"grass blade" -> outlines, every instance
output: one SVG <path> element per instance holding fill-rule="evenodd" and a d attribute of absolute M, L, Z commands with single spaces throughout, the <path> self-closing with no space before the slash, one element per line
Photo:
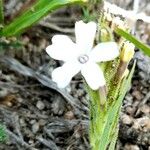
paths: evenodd
<path fill-rule="evenodd" d="M 3 0 L 0 0 L 0 24 L 3 24 L 4 23 L 4 19 L 3 8 Z"/>
<path fill-rule="evenodd" d="M 143 51 L 146 55 L 150 56 L 150 47 L 145 44 L 144 44 L 133 36 L 129 34 L 129 33 L 121 29 L 117 28 L 115 31 L 117 34 L 123 37 L 134 44 L 136 47 Z"/>
<path fill-rule="evenodd" d="M 34 3 L 32 7 L 31 7 L 27 10 L 20 16 L 13 20 L 13 22 L 3 28 L 1 35 L 2 36 L 7 36 L 5 37 L 17 35 L 21 33 L 27 28 L 34 24 L 38 21 L 43 17 L 60 7 L 75 3 L 83 2 L 83 0 L 39 0 L 35 3 Z"/>

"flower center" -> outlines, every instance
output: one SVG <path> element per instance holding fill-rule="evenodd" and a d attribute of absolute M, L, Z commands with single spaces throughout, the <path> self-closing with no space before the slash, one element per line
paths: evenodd
<path fill-rule="evenodd" d="M 86 63 L 89 59 L 89 56 L 85 54 L 83 55 L 82 55 L 78 57 L 78 61 L 82 64 Z"/>

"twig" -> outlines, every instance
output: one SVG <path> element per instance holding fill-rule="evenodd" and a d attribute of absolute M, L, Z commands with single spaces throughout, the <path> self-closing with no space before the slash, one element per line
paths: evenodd
<path fill-rule="evenodd" d="M 9 137 L 11 142 L 13 142 L 19 149 L 19 147 L 24 148 L 30 150 L 38 150 L 32 146 L 34 146 L 35 145 L 30 145 L 26 142 L 25 142 L 21 133 L 18 117 L 18 112 L 12 113 L 12 110 L 11 109 L 7 107 L 1 106 L 0 109 L 0 111 L 3 115 L 4 121 L 7 127 L 8 125 L 9 127 L 10 122 L 12 127 L 13 125 L 13 128 L 14 132 L 16 131 L 18 135 L 17 135 L 14 133 L 7 128 L 5 128 L 5 131 L 8 136 Z M 20 116 L 20 113 L 19 114 Z M 37 119 L 37 116 L 36 117 Z"/>
<path fill-rule="evenodd" d="M 58 148 L 56 144 L 51 140 L 46 140 L 41 137 L 39 137 L 36 139 L 47 147 L 51 149 L 49 150 L 60 150 L 60 148 Z"/>
<path fill-rule="evenodd" d="M 21 134 L 20 129 L 19 120 L 18 116 L 16 112 L 12 113 L 11 111 L 6 108 L 1 106 L 0 109 L 0 110 L 3 114 L 6 119 L 10 118 L 9 119 L 9 120 L 6 121 L 8 122 L 12 122 L 12 125 L 17 133 L 19 137 L 18 137 L 21 143 L 24 143 L 23 135 Z"/>
<path fill-rule="evenodd" d="M 75 18 L 71 17 L 66 16 L 68 17 L 63 16 L 65 17 L 53 17 L 50 15 L 46 17 L 45 16 L 44 21 L 48 22 L 55 23 L 58 25 L 70 26 L 74 26 L 74 22 L 76 21 Z"/>
<path fill-rule="evenodd" d="M 143 102 L 139 103 L 138 108 L 139 108 L 136 113 L 135 116 L 137 116 L 139 114 L 140 110 L 140 109 L 150 98 L 150 92 L 148 92 L 145 97 L 142 101 Z"/>
<path fill-rule="evenodd" d="M 50 123 L 44 128 L 47 128 L 46 132 L 47 131 L 51 133 L 51 134 L 54 133 L 61 133 L 68 132 L 74 129 L 75 126 L 79 124 L 83 125 L 85 128 L 86 129 L 88 129 L 88 120 L 79 120 L 81 119 L 75 120 L 70 120 L 57 118 L 56 120 L 56 118 L 52 119 L 51 117 Z"/>
<path fill-rule="evenodd" d="M 143 105 L 149 100 L 150 96 L 150 92 L 148 92 L 143 100 L 140 104 L 140 106 Z"/>
<path fill-rule="evenodd" d="M 13 123 L 13 127 L 14 126 L 17 133 L 21 141 L 24 142 L 23 136 L 20 131 L 19 118 L 17 114 L 15 113 L 13 113 L 13 121 L 12 119 Z"/>
<path fill-rule="evenodd" d="M 31 87 L 36 87 L 40 86 L 40 84 L 26 85 L 20 85 L 12 83 L 0 81 L 0 86 L 4 87 L 5 88 L 9 88 L 7 89 L 12 88 L 20 88 L 18 89 L 23 88 L 27 88 L 33 86 Z"/>
<path fill-rule="evenodd" d="M 39 110 L 33 105 L 31 105 L 33 104 L 28 101 L 23 100 L 25 101 L 21 102 L 25 105 L 27 105 L 29 109 L 33 111 L 35 115 L 35 118 L 37 117 L 40 118 L 44 119 L 48 119 L 49 116 L 41 114 Z M 34 118 L 34 117 L 30 115 L 31 118 Z M 26 117 L 28 116 L 25 116 L 26 114 L 23 116 Z M 22 112 L 19 113 L 22 114 Z"/>
<path fill-rule="evenodd" d="M 15 71 L 16 71 L 21 74 L 24 75 L 35 78 L 42 84 L 47 87 L 49 87 L 49 88 L 54 90 L 61 94 L 67 101 L 81 116 L 82 113 L 78 110 L 88 111 L 88 107 L 87 110 L 84 106 L 84 108 L 81 108 L 82 105 L 81 102 L 74 98 L 70 95 L 63 89 L 59 89 L 55 83 L 48 77 L 47 76 L 34 71 L 34 70 L 28 67 L 23 65 L 15 59 L 14 58 L 6 57 L 2 56 L 4 57 L 0 57 L 0 62 L 2 62 L 6 64 L 10 68 Z M 78 108 L 79 110 L 75 109 Z"/>
<path fill-rule="evenodd" d="M 65 33 L 74 33 L 74 29 L 66 28 L 62 28 L 54 24 L 43 21 L 42 21 L 38 24 L 45 27 L 50 28 L 57 31 Z"/>
<path fill-rule="evenodd" d="M 16 144 L 16 142 L 22 146 L 29 149 L 30 148 L 32 147 L 27 143 L 26 142 L 21 140 L 20 137 L 19 137 L 9 130 L 7 129 L 5 129 L 6 133 L 10 136 L 8 137 L 12 139 L 12 142 L 13 140 Z"/>

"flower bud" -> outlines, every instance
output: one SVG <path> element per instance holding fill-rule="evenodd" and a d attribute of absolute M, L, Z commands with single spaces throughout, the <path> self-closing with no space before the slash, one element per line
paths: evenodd
<path fill-rule="evenodd" d="M 128 42 L 125 42 L 122 48 L 120 56 L 121 61 L 126 62 L 128 63 L 133 57 L 134 54 L 134 50 L 135 46 L 131 43 L 127 41 Z"/>
<path fill-rule="evenodd" d="M 128 64 L 133 57 L 134 53 L 134 49 L 136 47 L 131 43 L 127 41 L 126 41 L 122 47 L 121 53 L 120 56 L 120 64 L 119 64 L 116 76 L 116 79 L 119 81 L 123 79 L 128 73 L 127 68 Z"/>

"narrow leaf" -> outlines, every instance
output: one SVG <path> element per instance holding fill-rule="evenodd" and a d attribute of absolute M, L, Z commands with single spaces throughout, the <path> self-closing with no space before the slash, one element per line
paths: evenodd
<path fill-rule="evenodd" d="M 115 150 L 115 145 L 116 145 L 116 142 L 118 137 L 118 129 L 116 129 L 116 130 L 114 134 L 112 139 L 110 145 L 109 145 L 109 149 L 108 150 Z M 117 128 L 117 127 L 116 127 Z"/>
<path fill-rule="evenodd" d="M 0 124 L 0 142 L 4 142 L 7 138 L 6 132 L 5 131 L 5 127 L 4 126 Z"/>
<path fill-rule="evenodd" d="M 31 7 L 27 10 L 20 16 L 15 19 L 8 25 L 3 28 L 1 35 L 4 36 L 10 36 L 17 35 L 24 31 L 25 29 L 34 24 L 49 13 L 50 13 L 58 8 L 63 7 L 61 6 L 66 6 L 67 4 L 71 4 L 76 3 L 83 2 L 83 0 L 38 0 L 38 1 L 34 3 L 32 7 Z"/>
<path fill-rule="evenodd" d="M 117 34 L 123 37 L 134 44 L 136 47 L 143 51 L 146 55 L 150 56 L 150 47 L 148 45 L 144 44 L 133 36 L 127 32 L 119 28 L 118 27 L 115 31 Z"/>
<path fill-rule="evenodd" d="M 104 130 L 101 137 L 98 146 L 99 144 L 99 148 L 97 149 L 105 150 L 107 148 L 109 141 L 109 137 L 113 128 L 112 129 L 113 125 L 113 122 L 115 122 L 116 116 L 120 114 L 118 112 L 120 109 L 121 105 L 126 93 L 131 82 L 131 78 L 132 78 L 135 67 L 135 62 L 130 73 L 127 79 L 123 82 L 121 87 L 120 90 L 118 98 L 110 108 L 107 113 L 108 114 L 107 121 L 105 125 Z"/>
<path fill-rule="evenodd" d="M 0 24 L 3 24 L 4 20 L 3 7 L 3 0 L 0 0 Z"/>

